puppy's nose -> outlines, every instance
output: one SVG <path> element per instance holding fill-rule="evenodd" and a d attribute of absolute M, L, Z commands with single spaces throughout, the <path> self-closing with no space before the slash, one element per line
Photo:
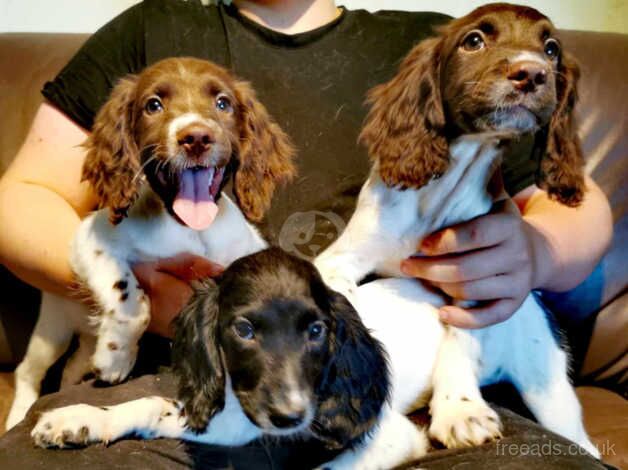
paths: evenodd
<path fill-rule="evenodd" d="M 543 64 L 532 61 L 520 61 L 510 65 L 507 77 L 516 89 L 525 92 L 532 92 L 536 90 L 536 88 L 545 84 L 547 80 L 547 69 Z"/>
<path fill-rule="evenodd" d="M 178 144 L 182 146 L 189 157 L 199 157 L 209 149 L 214 140 L 211 130 L 207 126 L 200 124 L 192 124 L 179 130 L 176 135 Z"/>
<path fill-rule="evenodd" d="M 269 416 L 270 421 L 275 427 L 280 428 L 292 428 L 297 426 L 303 422 L 305 415 L 305 411 L 299 411 L 288 414 L 284 414 L 274 413 Z"/>

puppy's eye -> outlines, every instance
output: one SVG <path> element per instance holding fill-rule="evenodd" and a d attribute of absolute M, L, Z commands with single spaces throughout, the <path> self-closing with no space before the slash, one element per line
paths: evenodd
<path fill-rule="evenodd" d="M 308 330 L 308 341 L 318 341 L 324 338 L 326 331 L 326 327 L 324 323 L 320 321 L 317 321 L 309 325 Z"/>
<path fill-rule="evenodd" d="M 148 100 L 145 105 L 145 111 L 149 114 L 154 114 L 163 111 L 163 105 L 161 101 L 157 98 L 153 97 Z"/>
<path fill-rule="evenodd" d="M 219 110 L 223 112 L 231 112 L 232 110 L 232 106 L 231 102 L 227 96 L 225 95 L 219 95 L 216 99 L 216 108 Z"/>
<path fill-rule="evenodd" d="M 243 319 L 239 319 L 233 324 L 233 328 L 236 333 L 240 338 L 250 340 L 255 337 L 254 328 L 252 324 L 247 320 Z"/>
<path fill-rule="evenodd" d="M 556 40 L 554 39 L 548 39 L 545 41 L 544 48 L 544 53 L 551 59 L 556 59 L 560 53 L 560 46 Z"/>
<path fill-rule="evenodd" d="M 462 42 L 462 48 L 467 51 L 477 51 L 485 47 L 485 43 L 484 39 L 482 35 L 479 31 L 472 31 L 467 34 L 464 38 Z"/>

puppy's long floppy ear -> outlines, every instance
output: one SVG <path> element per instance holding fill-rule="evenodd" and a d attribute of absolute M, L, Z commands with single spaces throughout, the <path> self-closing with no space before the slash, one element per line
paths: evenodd
<path fill-rule="evenodd" d="M 130 76 L 123 79 L 114 87 L 108 100 L 99 111 L 95 119 L 92 131 L 85 144 L 87 151 L 81 178 L 90 182 L 99 198 L 99 207 L 110 207 L 110 222 L 117 225 L 126 215 L 129 208 L 138 195 L 140 180 L 136 177 L 140 167 L 139 151 L 133 133 L 133 115 L 132 110 L 135 96 L 137 76 Z"/>
<path fill-rule="evenodd" d="M 191 300 L 175 320 L 175 335 L 172 352 L 173 369 L 178 377 L 178 396 L 183 401 L 187 417 L 187 424 L 194 431 L 203 432 L 214 415 L 224 407 L 225 393 L 225 374 L 218 346 L 217 329 L 219 312 L 218 301 L 218 286 L 211 280 L 207 280 L 195 287 L 195 292 Z"/>
<path fill-rule="evenodd" d="M 577 206 L 582 200 L 585 188 L 583 167 L 584 163 L 579 140 L 574 123 L 573 111 L 577 98 L 577 83 L 580 74 L 578 66 L 574 59 L 563 53 L 556 76 L 557 107 L 550 121 L 547 136 L 547 147 L 546 152 L 541 161 L 537 182 L 538 186 L 546 190 L 551 198 L 569 206 Z"/>
<path fill-rule="evenodd" d="M 234 190 L 240 207 L 248 219 L 256 222 L 261 220 L 270 204 L 276 185 L 288 182 L 296 175 L 296 169 L 293 162 L 295 151 L 289 138 L 276 122 L 272 120 L 264 106 L 258 101 L 253 90 L 248 83 L 240 81 L 236 83 L 235 89 L 239 105 L 239 112 L 241 119 L 239 142 L 237 146 L 238 150 L 238 168 L 235 174 Z"/>
<path fill-rule="evenodd" d="M 432 38 L 419 43 L 404 59 L 397 74 L 389 82 L 375 87 L 368 94 L 367 101 L 371 106 L 358 141 L 366 144 L 370 156 L 379 167 L 380 176 L 387 185 L 405 188 L 418 188 L 428 183 L 435 176 L 440 176 L 448 167 L 448 147 L 445 135 L 445 116 L 440 91 L 439 78 L 441 39 Z"/>
<path fill-rule="evenodd" d="M 382 407 L 387 399 L 390 387 L 388 367 L 384 351 L 380 343 L 371 336 L 361 321 L 356 311 L 343 295 L 330 291 L 331 313 L 334 325 L 329 334 L 330 348 L 329 360 L 325 367 L 318 391 L 320 403 L 315 419 L 316 427 L 311 430 L 330 448 L 340 448 L 351 447 L 359 443 L 376 423 Z"/>

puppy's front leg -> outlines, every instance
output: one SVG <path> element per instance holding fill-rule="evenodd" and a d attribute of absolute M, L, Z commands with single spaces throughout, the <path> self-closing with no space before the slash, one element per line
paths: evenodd
<path fill-rule="evenodd" d="M 115 383 L 125 379 L 135 363 L 139 339 L 146 329 L 150 320 L 150 303 L 137 281 L 127 260 L 129 247 L 117 242 L 116 229 L 107 225 L 106 214 L 101 211 L 90 219 L 86 219 L 80 226 L 72 248 L 72 267 L 80 281 L 84 283 L 97 304 L 99 325 L 96 332 L 97 338 L 92 364 L 95 373 L 100 379 L 111 383 Z"/>
<path fill-rule="evenodd" d="M 482 398 L 478 381 L 478 371 L 481 346 L 478 340 L 470 332 L 452 327 L 448 327 L 437 357 L 433 375 L 433 394 L 430 404 L 430 411 L 432 419 L 428 434 L 450 448 L 473 446 L 501 437 L 501 423 L 497 414 Z"/>
<path fill-rule="evenodd" d="M 387 406 L 381 417 L 378 427 L 365 437 L 364 441 L 353 449 L 347 450 L 338 455 L 335 459 L 321 466 L 320 470 L 326 469 L 331 470 L 387 470 L 421 457 L 426 454 L 429 447 L 428 441 L 424 431 L 413 424 L 406 416 L 394 411 Z"/>
<path fill-rule="evenodd" d="M 384 263 L 392 260 L 396 274 L 399 274 L 399 261 L 407 256 L 401 240 L 408 228 L 403 221 L 414 220 L 403 215 L 406 210 L 417 212 L 408 206 L 416 205 L 415 196 L 387 188 L 374 170 L 361 190 L 356 209 L 346 228 L 336 241 L 314 260 L 315 265 L 328 285 L 352 299 L 358 282 L 369 273 L 382 270 Z M 409 253 L 414 251 L 412 246 Z"/>
<path fill-rule="evenodd" d="M 162 437 L 179 438 L 184 434 L 186 421 L 182 413 L 183 406 L 177 401 L 155 396 L 143 398 L 112 406 L 102 407 L 80 404 L 54 409 L 42 414 L 31 433 L 34 443 L 41 447 L 55 447 L 64 448 L 82 446 L 98 442 L 109 443 L 131 434 L 136 434 L 145 439 Z"/>
<path fill-rule="evenodd" d="M 135 362 L 137 354 L 138 342 L 150 322 L 150 304 L 148 298 L 140 287 L 129 266 L 125 263 L 102 255 L 102 259 L 96 261 L 93 266 L 94 270 L 87 279 L 91 291 L 98 294 L 97 300 L 101 310 L 99 320 L 96 345 L 92 361 L 94 372 L 100 379 L 110 383 L 114 383 L 124 380 L 130 372 Z"/>

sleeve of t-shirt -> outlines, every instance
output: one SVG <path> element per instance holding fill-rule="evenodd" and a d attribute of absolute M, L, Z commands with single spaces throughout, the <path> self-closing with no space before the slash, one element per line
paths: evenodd
<path fill-rule="evenodd" d="M 41 91 L 44 97 L 78 124 L 87 130 L 91 129 L 96 112 L 107 99 L 112 88 L 118 80 L 126 75 L 140 71 L 145 66 L 143 4 L 141 3 L 122 13 L 93 34 L 70 61 L 53 80 L 46 83 Z"/>

